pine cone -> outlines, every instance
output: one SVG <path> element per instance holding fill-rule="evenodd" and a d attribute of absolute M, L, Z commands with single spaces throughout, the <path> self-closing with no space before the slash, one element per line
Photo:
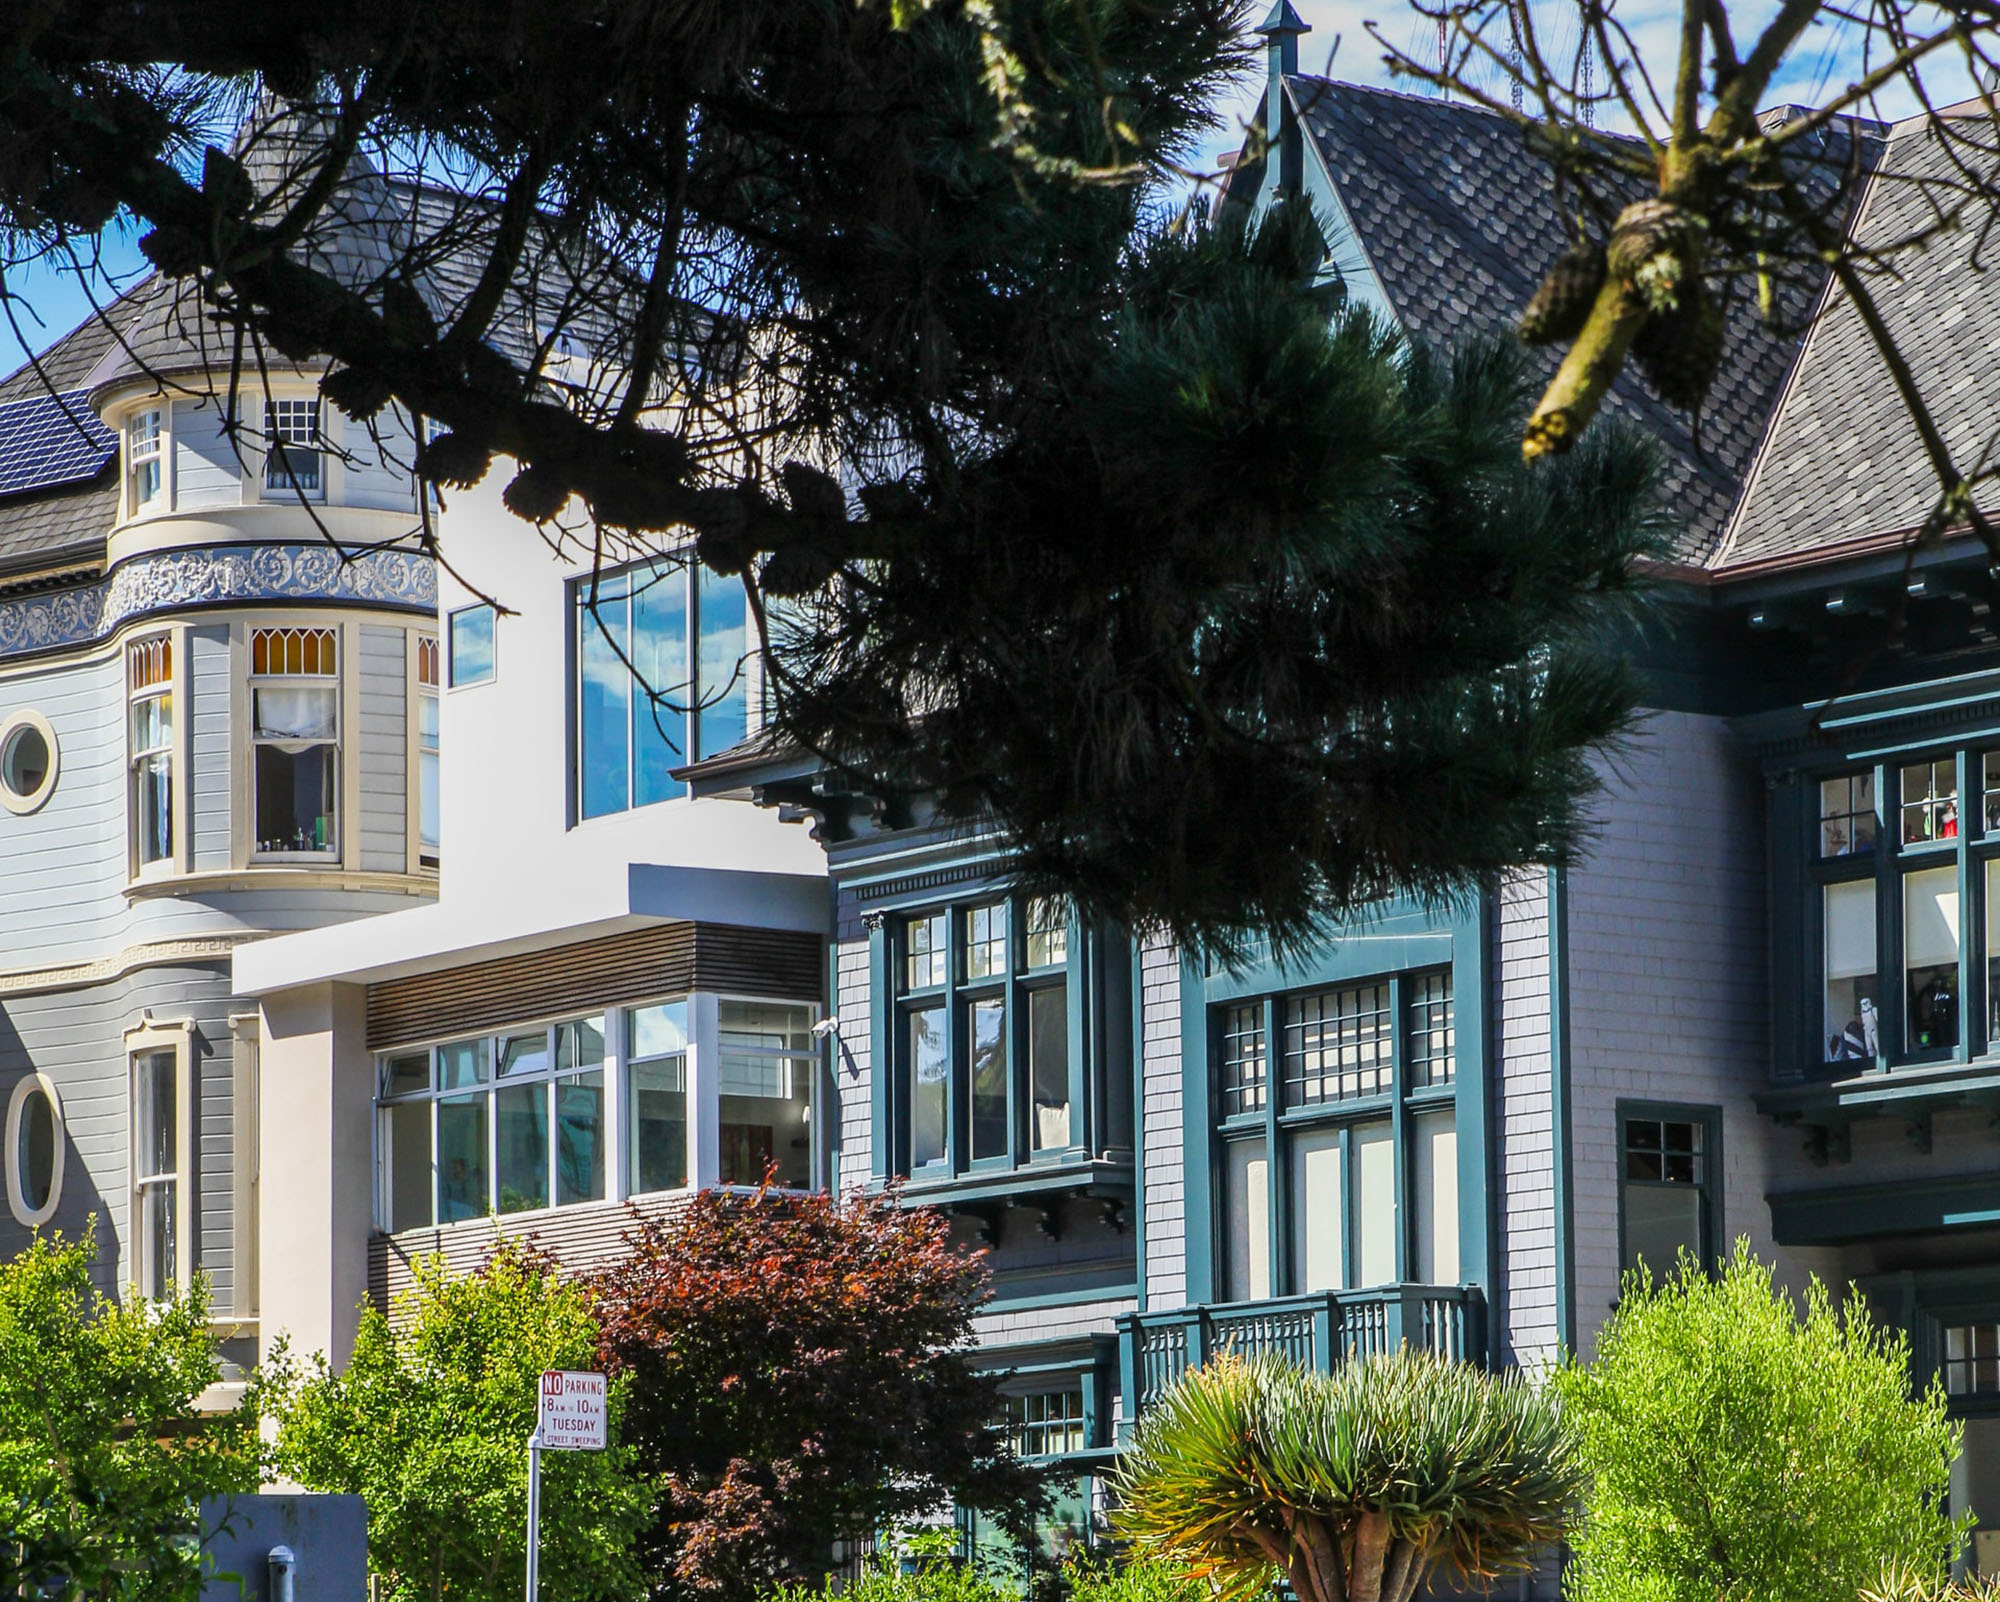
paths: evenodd
<path fill-rule="evenodd" d="M 1588 240 L 1570 247 L 1555 262 L 1530 301 L 1519 322 L 1519 336 L 1525 344 L 1536 345 L 1571 341 L 1581 332 L 1606 275 L 1606 253 L 1600 244 Z"/>
<path fill-rule="evenodd" d="M 550 520 L 559 514 L 569 499 L 569 488 L 556 473 L 530 465 L 522 469 L 503 491 L 502 501 L 513 514 L 528 521 L 539 523 Z"/>
<path fill-rule="evenodd" d="M 1700 236 L 1705 232 L 1705 221 L 1696 214 L 1668 201 L 1649 199 L 1630 204 L 1620 213 L 1607 250 L 1609 270 L 1624 280 L 1632 280 L 1646 263 L 1661 254 L 1672 253 L 1692 258 Z"/>
<path fill-rule="evenodd" d="M 419 476 L 450 487 L 471 488 L 483 478 L 493 454 L 488 447 L 462 433 L 444 432 L 435 436 L 418 451 L 415 465 Z"/>
<path fill-rule="evenodd" d="M 352 368 L 344 368 L 328 374 L 320 380 L 321 393 L 347 416 L 358 421 L 366 421 L 378 415 L 390 402 L 392 393 L 387 383 L 374 376 Z"/>
<path fill-rule="evenodd" d="M 1672 310 L 1651 313 L 1631 348 L 1634 359 L 1658 395 L 1671 406 L 1693 412 L 1701 406 L 1717 372 L 1724 349 L 1725 337 L 1723 307 L 1699 275 L 1690 274 L 1680 286 L 1677 306 Z"/>

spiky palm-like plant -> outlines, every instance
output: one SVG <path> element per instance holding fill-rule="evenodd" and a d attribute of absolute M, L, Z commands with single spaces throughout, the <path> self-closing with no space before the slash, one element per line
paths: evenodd
<path fill-rule="evenodd" d="M 1190 1373 L 1144 1417 L 1118 1471 L 1115 1522 L 1120 1533 L 1150 1554 L 1183 1564 L 1214 1582 L 1221 1602 L 1248 1602 L 1281 1572 L 1303 1602 L 1407 1602 L 1421 1582 L 1446 1563 L 1463 1578 L 1482 1580 L 1527 1567 L 1533 1552 L 1558 1538 L 1582 1483 L 1573 1448 L 1551 1395 L 1519 1379 L 1407 1352 L 1317 1373 L 1276 1357 L 1222 1358 Z"/>

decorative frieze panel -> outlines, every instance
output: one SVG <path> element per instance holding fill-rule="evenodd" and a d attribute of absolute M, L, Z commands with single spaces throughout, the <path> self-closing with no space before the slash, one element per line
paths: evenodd
<path fill-rule="evenodd" d="M 0 659 L 95 643 L 136 617 L 190 607 L 264 602 L 363 603 L 433 612 L 437 601 L 437 573 L 430 557 L 396 549 L 344 552 L 328 543 L 228 546 L 163 552 L 134 557 L 94 585 L 0 602 Z"/>

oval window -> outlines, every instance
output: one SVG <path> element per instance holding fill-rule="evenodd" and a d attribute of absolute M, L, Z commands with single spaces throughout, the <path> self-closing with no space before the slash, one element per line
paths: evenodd
<path fill-rule="evenodd" d="M 57 764 L 57 749 L 53 727 L 38 712 L 17 712 L 0 724 L 0 802 L 17 814 L 31 812 L 40 806 L 54 787 Z"/>
<path fill-rule="evenodd" d="M 41 1074 L 29 1074 L 14 1087 L 7 1115 L 5 1161 L 9 1207 L 18 1221 L 29 1227 L 39 1227 L 53 1216 L 59 1203 L 63 1171 L 63 1135 L 61 1111 L 54 1084 Z"/>

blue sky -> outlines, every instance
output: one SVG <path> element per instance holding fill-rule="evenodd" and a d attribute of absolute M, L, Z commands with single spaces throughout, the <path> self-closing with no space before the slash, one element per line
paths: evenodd
<path fill-rule="evenodd" d="M 1415 55 L 1434 46 L 1429 25 L 1399 0 L 1293 0 L 1311 30 L 1301 41 L 1301 69 L 1371 84 L 1391 83 L 1381 50 L 1364 26 L 1372 18 L 1390 40 Z M 8 270 L 5 287 L 17 298 L 14 310 L 29 349 L 41 349 L 86 317 L 91 302 L 73 273 L 44 266 Z M 1818 24 L 1796 50 L 1768 102 L 1813 101 L 1861 71 L 1858 30 L 1847 24 Z M 1650 66 L 1669 72 L 1677 50 L 1679 0 L 1618 0 L 1615 13 L 1634 36 Z M 1264 81 L 1261 68 L 1248 74 L 1225 103 L 1227 126 L 1204 154 L 1207 168 L 1240 146 L 1242 125 L 1253 112 Z M 103 265 L 122 288 L 145 269 L 132 229 L 114 230 L 104 241 Z M 1567 0 L 1533 0 L 1546 42 L 1557 51 L 1573 48 L 1575 7 Z M 1738 0 L 1730 7 L 1740 49 L 1746 50 L 1758 24 L 1775 10 L 1776 0 Z M 1934 97 L 1944 103 L 1970 94 L 1969 81 L 1954 63 L 1931 76 Z M 12 328 L 0 317 L 0 372 L 12 371 L 26 354 Z M 1906 92 L 1885 94 L 1876 114 L 1891 117 L 1907 116 L 1916 108 Z M 116 292 L 101 274 L 90 286 L 100 301 Z"/>

